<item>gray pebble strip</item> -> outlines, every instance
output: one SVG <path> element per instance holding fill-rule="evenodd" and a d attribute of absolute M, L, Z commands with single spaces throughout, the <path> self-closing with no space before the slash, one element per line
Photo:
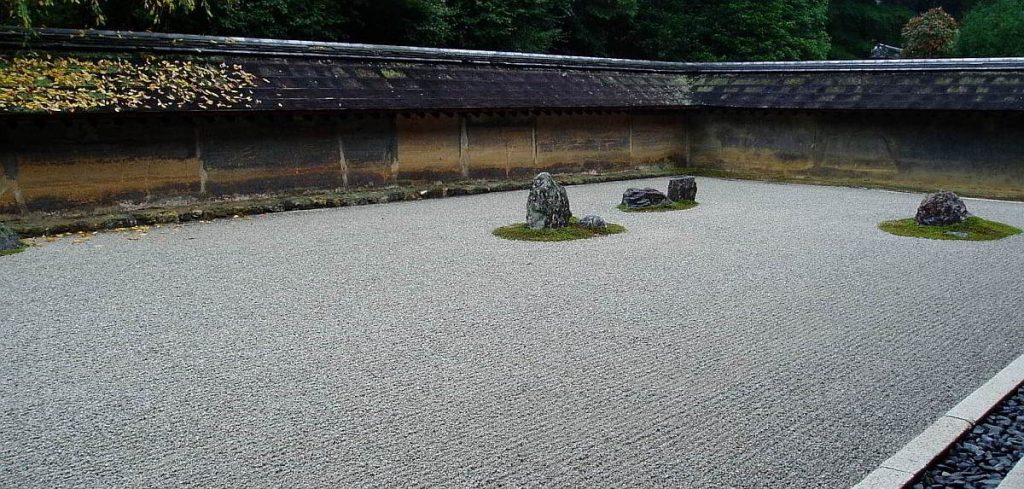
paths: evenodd
<path fill-rule="evenodd" d="M 991 414 L 969 432 L 966 438 L 955 445 L 944 458 L 922 475 L 913 485 L 913 489 L 931 489 L 952 487 L 970 489 L 983 489 L 996 488 L 1019 460 L 1024 456 L 1024 388 L 1019 388 L 1014 395 L 1005 401 Z"/>

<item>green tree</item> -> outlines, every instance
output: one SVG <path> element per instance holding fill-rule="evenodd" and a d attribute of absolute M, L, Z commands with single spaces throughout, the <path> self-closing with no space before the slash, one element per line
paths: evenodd
<path fill-rule="evenodd" d="M 340 40 L 341 36 L 350 20 L 350 11 L 335 0 L 238 0 L 230 4 L 221 4 L 212 9 L 212 16 L 198 16 L 192 15 L 190 19 L 181 17 L 169 19 L 163 30 L 218 35 L 230 35 L 285 39 L 301 39 L 331 41 Z"/>
<path fill-rule="evenodd" d="M 959 56 L 974 57 L 1024 56 L 1024 0 L 996 0 L 980 5 L 966 14 L 953 51 Z"/>
<path fill-rule="evenodd" d="M 450 9 L 452 36 L 449 45 L 470 49 L 507 50 L 526 52 L 549 52 L 564 36 L 562 28 L 563 20 L 570 12 L 570 0 L 451 0 L 447 3 Z"/>
<path fill-rule="evenodd" d="M 939 7 L 931 9 L 924 13 L 911 19 L 902 30 L 902 34 L 904 41 L 904 48 L 902 56 L 906 58 L 932 58 L 948 56 L 957 33 L 958 26 L 956 20 Z"/>
<path fill-rule="evenodd" d="M 941 8 L 954 17 L 958 18 L 964 15 L 979 0 L 879 0 L 879 4 L 890 4 L 904 7 L 909 9 L 916 13 L 922 13 L 933 8 Z"/>
<path fill-rule="evenodd" d="M 446 0 L 333 0 L 335 3 L 348 6 L 347 16 L 352 20 L 347 23 L 342 39 L 354 42 L 427 46 L 447 46 L 452 37 L 453 13 Z"/>
<path fill-rule="evenodd" d="M 109 8 L 112 2 L 105 0 L 0 0 L 3 9 L 4 21 L 14 21 L 25 27 L 31 27 L 35 20 L 52 16 L 63 16 L 70 12 L 78 12 L 87 23 L 101 25 L 105 23 L 107 12 L 122 10 Z M 159 21 L 162 16 L 169 13 L 190 12 L 197 9 L 208 10 L 210 0 L 135 0 L 130 2 L 117 2 L 125 5 L 118 5 L 143 15 L 152 23 Z"/>
<path fill-rule="evenodd" d="M 612 56 L 624 50 L 622 45 L 625 41 L 625 36 L 629 31 L 634 22 L 639 9 L 639 0 L 572 0 L 570 7 L 570 11 L 564 20 L 562 38 L 556 48 L 559 53 L 594 56 Z"/>
<path fill-rule="evenodd" d="M 698 61 L 735 61 L 824 59 L 828 53 L 830 44 L 825 28 L 827 17 L 827 0 L 738 0 L 727 2 L 707 2 L 696 0 L 642 0 L 632 38 L 635 49 L 631 55 L 647 58 Z"/>
<path fill-rule="evenodd" d="M 909 8 L 891 3 L 880 3 L 875 0 L 832 0 L 829 5 L 828 22 L 828 31 L 832 43 L 829 59 L 860 59 L 868 57 L 873 46 L 877 43 L 896 45 L 900 44 L 900 30 L 915 13 Z"/>

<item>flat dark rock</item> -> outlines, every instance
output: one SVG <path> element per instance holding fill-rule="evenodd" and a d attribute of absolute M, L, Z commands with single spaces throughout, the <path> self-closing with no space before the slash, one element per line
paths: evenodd
<path fill-rule="evenodd" d="M 665 194 L 656 189 L 650 188 L 629 188 L 624 193 L 622 199 L 622 205 L 632 209 L 652 207 L 662 205 L 671 204 L 672 202 Z"/>

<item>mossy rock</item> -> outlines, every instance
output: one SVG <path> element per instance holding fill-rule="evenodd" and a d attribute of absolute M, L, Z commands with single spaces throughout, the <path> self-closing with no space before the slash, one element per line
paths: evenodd
<path fill-rule="evenodd" d="M 26 248 L 20 241 L 18 235 L 4 224 L 0 222 L 0 256 L 8 255 L 20 252 Z"/>
<path fill-rule="evenodd" d="M 691 209 L 699 205 L 699 203 L 695 201 L 677 201 L 668 204 L 639 208 L 630 208 L 623 204 L 616 207 L 623 212 L 663 212 L 683 210 Z"/>
<path fill-rule="evenodd" d="M 531 229 L 524 222 L 501 227 L 494 230 L 492 234 L 502 238 L 511 240 L 534 241 L 552 242 L 578 240 L 623 233 L 627 230 L 623 226 L 616 224 L 609 224 L 604 228 L 589 228 L 581 226 L 577 218 L 571 218 L 568 226 L 560 228 Z"/>
<path fill-rule="evenodd" d="M 1000 239 L 1019 234 L 1022 230 L 1009 225 L 972 216 L 959 223 L 948 225 L 920 225 L 912 218 L 881 222 L 878 227 L 882 230 L 897 236 L 914 237 L 929 239 L 946 240 L 988 241 Z"/>

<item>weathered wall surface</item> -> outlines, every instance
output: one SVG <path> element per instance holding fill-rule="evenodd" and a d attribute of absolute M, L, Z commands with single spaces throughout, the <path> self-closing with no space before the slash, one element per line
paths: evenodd
<path fill-rule="evenodd" d="M 830 182 L 926 189 L 950 189 L 978 195 L 1019 199 L 1024 198 L 1024 116 L 1011 114 L 900 112 L 844 113 L 813 112 L 723 111 L 696 114 L 688 118 L 688 155 L 690 167 L 720 169 L 744 174 L 798 178 L 804 177 Z"/>
<path fill-rule="evenodd" d="M 343 118 L 334 116 L 225 116 L 210 118 L 168 116 L 0 122 L 0 214 L 8 215 L 112 205 L 141 206 L 191 199 L 321 189 L 376 187 L 415 181 L 526 178 L 540 171 L 569 172 L 622 170 L 664 162 L 749 175 L 805 179 L 839 183 L 952 190 L 985 196 L 1024 199 L 1024 115 L 982 113 L 753 111 L 710 111 L 669 114 L 582 113 L 578 114 L 385 115 Z"/>
<path fill-rule="evenodd" d="M 471 115 L 384 115 L 342 118 L 334 116 L 245 115 L 204 118 L 169 116 L 22 121 L 6 123 L 0 138 L 0 213 L 9 214 L 114 205 L 145 206 L 174 200 L 284 192 L 300 190 L 376 187 L 405 182 L 468 179 L 526 178 L 540 171 L 569 172 L 624 169 L 666 162 L 681 162 L 685 151 L 683 115 L 571 114 L 503 114 Z"/>
<path fill-rule="evenodd" d="M 46 211 L 73 207 L 86 203 L 110 204 L 125 201 L 140 202 L 156 196 L 197 193 L 202 190 L 201 163 L 196 154 L 195 132 L 191 127 L 161 119 L 120 123 L 112 121 L 87 122 L 81 121 L 29 123 L 5 127 L 0 138 L 0 158 L 3 162 L 3 176 L 0 180 L 0 207 L 8 212 L 28 209 Z"/>

